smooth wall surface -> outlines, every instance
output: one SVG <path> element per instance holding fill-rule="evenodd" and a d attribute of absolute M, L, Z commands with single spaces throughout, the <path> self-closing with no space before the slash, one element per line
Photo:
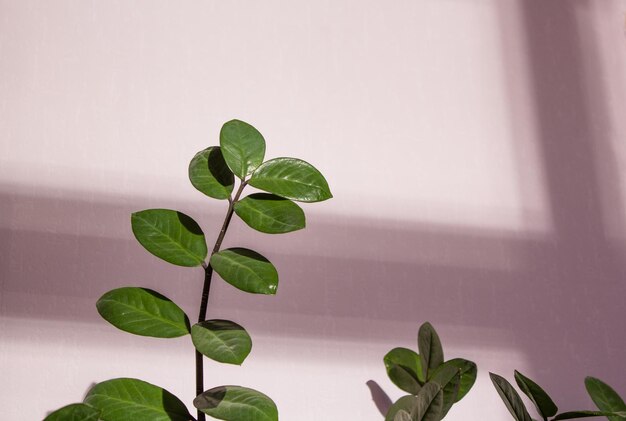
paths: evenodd
<path fill-rule="evenodd" d="M 276 401 L 283 421 L 383 420 L 370 391 L 374 390 L 380 406 L 403 395 L 386 377 L 381 357 L 394 346 L 415 347 L 419 324 L 430 320 L 440 332 L 448 358 L 464 357 L 478 362 L 479 378 L 473 391 L 449 413 L 447 420 L 505 420 L 508 415 L 486 375 L 491 370 L 512 379 L 513 368 L 526 373 L 553 394 L 562 410 L 593 408 L 582 386 L 585 375 L 601 377 L 626 396 L 626 331 L 623 327 L 626 265 L 626 78 L 625 1 L 585 0 L 240 1 L 0 1 L 0 405 L 3 419 L 34 420 L 65 404 L 80 400 L 92 383 L 115 377 L 138 377 L 167 388 L 190 405 L 194 394 L 193 352 L 189 339 L 163 340 L 135 337 L 119 332 L 98 317 L 94 303 L 107 290 L 126 285 L 148 286 L 169 296 L 195 317 L 201 288 L 202 270 L 171 267 L 145 252 L 131 235 L 129 213 L 148 207 L 179 208 L 198 220 L 212 243 L 227 205 L 202 196 L 187 182 L 187 164 L 196 152 L 217 142 L 222 123 L 235 117 L 254 124 L 267 138 L 267 157 L 296 156 L 311 162 L 328 177 L 335 199 L 306 206 L 308 229 L 283 236 L 262 236 L 235 220 L 224 245 L 256 248 L 274 262 L 281 276 L 277 297 L 249 296 L 216 281 L 209 305 L 209 317 L 230 318 L 247 327 L 254 340 L 253 352 L 242 368 L 207 363 L 206 385 L 241 384 L 264 391 Z"/>

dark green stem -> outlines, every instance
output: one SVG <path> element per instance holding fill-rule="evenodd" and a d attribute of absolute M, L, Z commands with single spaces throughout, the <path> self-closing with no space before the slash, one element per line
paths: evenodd
<path fill-rule="evenodd" d="M 247 183 L 243 179 L 233 199 L 229 199 L 229 206 L 221 229 L 211 254 L 212 255 L 218 252 L 223 241 L 233 215 L 234 209 L 234 205 L 239 199 L 241 194 Z M 210 262 L 204 266 L 205 273 L 204 282 L 198 319 L 198 323 L 205 321 L 207 312 L 208 302 L 210 292 L 213 269 Z M 203 365 L 203 355 L 196 350 L 195 352 L 196 368 L 196 396 L 204 392 Z M 198 410 L 197 415 L 197 421 L 206 421 L 205 414 Z"/>

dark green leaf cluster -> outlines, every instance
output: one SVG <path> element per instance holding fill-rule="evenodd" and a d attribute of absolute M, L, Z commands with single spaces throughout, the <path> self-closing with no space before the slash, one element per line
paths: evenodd
<path fill-rule="evenodd" d="M 543 421 L 548 421 L 552 416 L 551 421 L 595 417 L 606 417 L 611 421 L 626 420 L 626 406 L 620 396 L 608 385 L 598 379 L 591 377 L 585 378 L 585 386 L 590 396 L 600 411 L 591 411 L 585 410 L 564 412 L 557 415 L 558 409 L 550 396 L 535 382 L 519 372 L 515 370 L 514 375 L 516 383 L 520 389 L 530 400 Z M 516 390 L 506 379 L 493 373 L 489 373 L 493 384 L 508 410 L 516 421 L 534 421 Z"/>
<path fill-rule="evenodd" d="M 236 119 L 224 124 L 220 133 L 220 146 L 212 146 L 197 153 L 190 162 L 188 174 L 192 185 L 203 194 L 218 200 L 228 200 L 228 207 L 222 228 L 210 254 L 203 231 L 196 221 L 179 211 L 167 209 L 148 209 L 133 213 L 131 217 L 132 232 L 140 244 L 153 255 L 174 265 L 189 267 L 202 267 L 205 272 L 205 287 L 210 285 L 213 270 L 229 284 L 245 292 L 272 295 L 276 293 L 278 284 L 278 271 L 268 259 L 256 251 L 239 247 L 219 250 L 233 214 L 238 215 L 248 226 L 263 233 L 278 234 L 299 230 L 305 227 L 305 213 L 295 202 L 319 202 L 332 197 L 328 184 L 320 172 L 309 163 L 295 158 L 275 158 L 264 162 L 266 145 L 263 136 L 252 126 Z M 189 335 L 198 353 L 219 362 L 241 365 L 252 350 L 252 338 L 242 326 L 232 321 L 219 319 L 205 320 L 207 297 L 203 296 L 203 305 L 199 322 L 191 326 L 188 317 L 182 309 L 168 298 L 151 289 L 136 287 L 123 287 L 105 293 L 97 302 L 97 310 L 102 317 L 117 328 L 133 334 L 161 338 L 172 338 Z M 137 379 L 113 379 L 95 385 L 82 403 L 69 405 L 50 414 L 45 420 L 80 420 L 123 421 L 194 420 L 182 402 L 165 390 Z M 278 421 L 278 411 L 273 401 L 261 392 L 238 386 L 218 386 L 199 394 L 194 400 L 194 406 L 199 410 L 198 419 L 204 418 L 204 414 L 227 421 Z M 241 198 L 244 188 L 249 185 L 264 191 Z"/>
<path fill-rule="evenodd" d="M 445 417 L 453 404 L 461 400 L 471 389 L 476 379 L 477 373 L 476 363 L 460 358 L 445 361 L 442 345 L 439 336 L 432 325 L 426 321 L 419 329 L 417 342 L 419 354 L 412 350 L 405 348 L 394 348 L 383 358 L 388 375 L 392 382 L 410 395 L 403 396 L 391 406 L 386 416 L 385 421 L 439 421 Z"/>

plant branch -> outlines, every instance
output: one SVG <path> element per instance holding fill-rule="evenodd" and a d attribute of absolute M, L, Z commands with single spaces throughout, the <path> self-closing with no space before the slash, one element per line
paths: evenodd
<path fill-rule="evenodd" d="M 211 253 L 211 256 L 219 251 L 232 218 L 234 210 L 234 205 L 239 199 L 243 190 L 247 184 L 245 180 L 242 181 L 233 199 L 229 198 L 229 206 L 221 229 Z M 209 259 L 209 263 L 204 263 L 203 266 L 205 273 L 204 282 L 198 319 L 198 323 L 205 321 L 206 317 L 211 285 L 213 270 Z M 195 352 L 196 366 L 196 396 L 204 392 L 203 369 L 203 355 L 196 350 Z M 197 421 L 205 421 L 205 414 L 198 410 L 198 417 Z"/>
<path fill-rule="evenodd" d="M 211 256 L 219 251 L 220 248 L 233 215 L 234 209 L 234 205 L 239 199 L 243 190 L 247 184 L 243 179 L 233 199 L 229 201 L 228 209 L 221 229 L 211 253 Z M 205 277 L 200 309 L 198 318 L 198 322 L 202 322 L 206 320 L 206 314 L 213 270 L 209 260 L 209 263 L 204 265 L 205 273 Z"/>

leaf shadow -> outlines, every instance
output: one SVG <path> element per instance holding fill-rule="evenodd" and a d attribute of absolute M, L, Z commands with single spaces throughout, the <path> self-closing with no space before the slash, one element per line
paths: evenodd
<path fill-rule="evenodd" d="M 217 408 L 224 399 L 228 389 L 224 386 L 220 386 L 209 390 L 199 395 L 194 399 L 193 403 L 196 408 L 200 410 Z"/>
<path fill-rule="evenodd" d="M 198 235 L 204 235 L 203 231 L 196 221 L 195 222 L 192 218 L 185 214 L 177 211 L 177 215 L 180 222 L 187 230 L 193 234 Z"/>
<path fill-rule="evenodd" d="M 390 398 L 383 389 L 379 386 L 377 382 L 373 380 L 367 380 L 366 384 L 369 388 L 372 399 L 377 409 L 384 418 L 391 407 L 392 403 Z"/>
<path fill-rule="evenodd" d="M 176 396 L 164 389 L 162 389 L 162 400 L 163 408 L 170 418 L 170 419 L 178 421 L 183 421 L 196 420 L 190 414 L 180 400 Z"/>
<path fill-rule="evenodd" d="M 222 153 L 220 147 L 212 147 L 209 152 L 207 160 L 208 169 L 218 183 L 225 187 L 234 185 L 234 176 L 227 165 Z"/>

